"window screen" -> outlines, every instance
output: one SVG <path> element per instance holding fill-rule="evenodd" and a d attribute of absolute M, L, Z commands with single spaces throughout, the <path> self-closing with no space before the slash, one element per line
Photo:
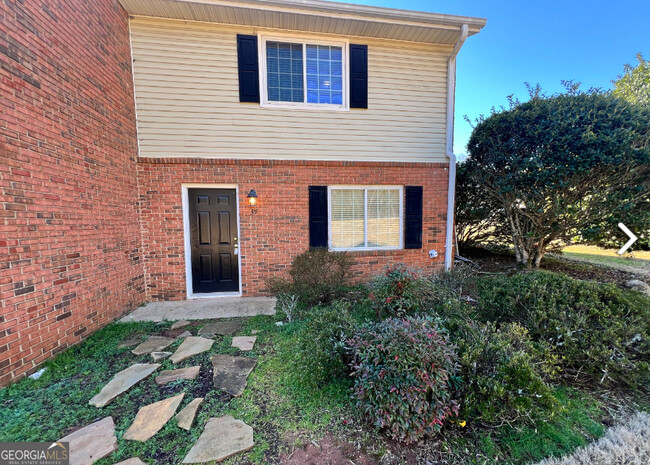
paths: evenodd
<path fill-rule="evenodd" d="M 341 105 L 343 100 L 342 61 L 342 48 L 333 46 L 323 45 L 307 45 L 306 50 L 307 64 L 306 68 L 307 86 L 307 102 L 311 103 L 332 104 Z"/>
<path fill-rule="evenodd" d="M 344 85 L 343 74 L 344 50 L 342 46 L 272 41 L 265 41 L 266 59 L 266 90 L 268 102 L 282 102 L 335 105 L 340 106 L 344 104 Z"/>
<path fill-rule="evenodd" d="M 266 42 L 266 48 L 268 101 L 297 102 L 304 102 L 303 74 L 303 48 L 302 44 L 276 42 Z"/>

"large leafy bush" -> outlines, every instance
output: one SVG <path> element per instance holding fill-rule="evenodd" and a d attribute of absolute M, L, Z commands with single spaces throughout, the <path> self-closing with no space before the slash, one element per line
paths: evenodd
<path fill-rule="evenodd" d="M 531 99 L 524 103 L 511 98 L 509 108 L 497 111 L 477 123 L 468 143 L 469 156 L 461 172 L 460 201 L 472 200 L 463 194 L 465 186 L 470 186 L 472 197 L 483 198 L 477 206 L 459 205 L 460 227 L 466 227 L 467 221 L 481 232 L 486 228 L 493 228 L 496 237 L 507 229 L 518 263 L 538 267 L 546 252 L 555 248 L 579 234 L 595 238 L 623 238 L 616 224 L 622 221 L 642 234 L 650 225 L 647 206 L 650 181 L 650 107 L 629 103 L 609 93 L 597 91 L 580 92 L 577 86 L 568 83 L 568 93 L 549 96 L 544 95 L 538 87 L 531 89 Z M 466 232 L 464 228 L 460 230 L 462 240 Z M 462 214 L 468 209 L 470 216 Z"/>
<path fill-rule="evenodd" d="M 305 325 L 298 337 L 295 349 L 295 364 L 300 377 L 304 383 L 314 386 L 320 386 L 333 379 L 347 375 L 349 371 L 348 363 L 350 356 L 346 343 L 352 336 L 357 326 L 356 322 L 350 314 L 350 307 L 348 303 L 337 301 L 328 306 L 316 307 L 309 310 L 305 316 Z"/>
<path fill-rule="evenodd" d="M 544 345 L 553 353 L 559 357 L 564 375 L 575 381 L 585 377 L 601 383 L 620 383 L 634 385 L 648 382 L 650 347 L 650 299 L 636 292 L 622 290 L 613 285 L 576 280 L 557 273 L 545 272 L 534 272 L 515 275 L 484 278 L 478 281 L 479 307 L 480 316 L 484 319 L 503 323 L 516 322 L 525 327 L 534 341 Z"/>
<path fill-rule="evenodd" d="M 298 296 L 301 302 L 308 306 L 331 303 L 342 295 L 354 260 L 348 254 L 337 252 L 331 252 L 323 248 L 313 248 L 295 257 L 289 271 L 290 278 L 275 277 L 268 280 L 267 285 L 271 293 L 275 295 L 285 294 Z"/>
<path fill-rule="evenodd" d="M 456 267 L 450 271 L 443 271 L 427 276 L 420 271 L 412 269 L 400 264 L 397 264 L 387 268 L 384 274 L 375 277 L 369 282 L 370 291 L 369 298 L 378 318 L 387 317 L 405 317 L 425 313 L 439 315 L 446 315 L 451 312 L 456 312 L 462 303 L 464 292 L 473 284 L 473 277 L 471 271 L 462 265 Z"/>
<path fill-rule="evenodd" d="M 413 315 L 425 310 L 433 297 L 434 290 L 431 281 L 422 276 L 420 272 L 409 268 L 401 264 L 396 264 L 387 268 L 383 275 L 376 276 L 371 280 L 369 285 L 371 292 L 369 296 L 378 317 L 402 317 Z"/>
<path fill-rule="evenodd" d="M 395 318 L 378 323 L 371 323 L 361 328 L 350 343 L 353 350 L 352 373 L 354 380 L 353 390 L 359 408 L 378 428 L 384 430 L 393 439 L 412 443 L 426 435 L 438 432 L 446 419 L 458 412 L 458 404 L 451 398 L 454 387 L 457 382 L 458 361 L 454 346 L 450 341 L 447 332 L 437 321 L 427 317 L 411 317 L 403 319 Z"/>
<path fill-rule="evenodd" d="M 473 422 L 478 422 L 494 425 L 500 425 L 526 419 L 538 412 L 551 416 L 559 406 L 552 394 L 552 389 L 548 382 L 555 372 L 555 359 L 540 346 L 532 342 L 526 329 L 516 323 L 508 323 L 499 328 L 493 323 L 482 323 L 471 321 L 457 329 L 457 340 L 462 368 L 463 418 Z"/>

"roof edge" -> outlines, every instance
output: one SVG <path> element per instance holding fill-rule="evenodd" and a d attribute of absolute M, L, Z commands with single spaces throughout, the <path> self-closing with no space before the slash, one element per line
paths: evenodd
<path fill-rule="evenodd" d="M 179 3 L 190 3 L 208 5 L 217 5 L 248 8 L 252 7 L 278 11 L 286 11 L 334 15 L 355 16 L 361 19 L 371 19 L 389 21 L 418 23 L 422 25 L 459 27 L 466 23 L 472 32 L 476 33 L 486 25 L 487 20 L 484 18 L 443 14 L 382 7 L 371 6 L 320 0 L 215 0 L 173 0 Z"/>

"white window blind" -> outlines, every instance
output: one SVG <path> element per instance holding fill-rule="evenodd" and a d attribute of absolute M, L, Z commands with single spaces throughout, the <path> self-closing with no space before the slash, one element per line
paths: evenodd
<path fill-rule="evenodd" d="M 397 248 L 401 247 L 401 188 L 370 187 L 366 188 L 346 188 L 332 187 L 330 198 L 330 241 L 332 249 L 370 249 Z"/>

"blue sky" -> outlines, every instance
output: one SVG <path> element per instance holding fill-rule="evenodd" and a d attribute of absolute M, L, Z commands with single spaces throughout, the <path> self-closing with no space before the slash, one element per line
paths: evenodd
<path fill-rule="evenodd" d="M 528 96 L 523 82 L 539 83 L 545 91 L 552 93 L 562 91 L 561 79 L 582 82 L 582 88 L 596 87 L 611 88 L 611 81 L 621 74 L 625 63 L 636 64 L 636 53 L 641 52 L 646 58 L 650 57 L 650 0 L 581 0 L 549 1 L 514 0 L 506 1 L 484 0 L 440 0 L 436 1 L 416 0 L 346 0 L 351 3 L 481 17 L 487 18 L 487 25 L 480 33 L 469 38 L 460 52 L 457 63 L 456 111 L 454 152 L 461 154 L 466 153 L 466 144 L 472 129 L 462 116 L 466 115 L 473 119 L 481 114 L 489 114 L 491 108 L 507 104 L 506 96 L 513 94 L 523 100 Z"/>

